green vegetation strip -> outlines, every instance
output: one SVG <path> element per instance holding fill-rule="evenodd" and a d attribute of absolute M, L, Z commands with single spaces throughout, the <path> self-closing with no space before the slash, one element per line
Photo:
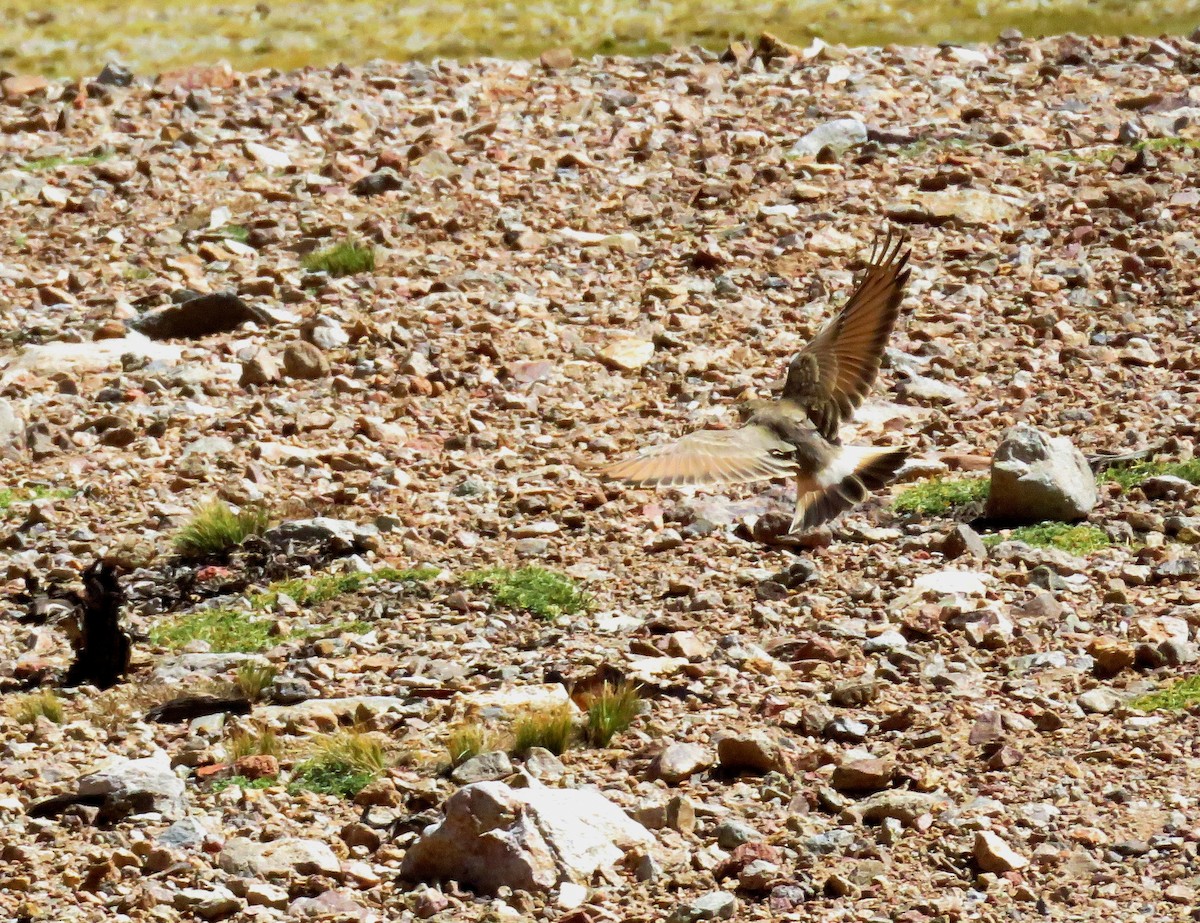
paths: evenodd
<path fill-rule="evenodd" d="M 1168 710 L 1183 710 L 1200 704 L 1200 674 L 1177 681 L 1166 688 L 1137 698 L 1130 703 L 1133 708 L 1145 711 Z"/>
<path fill-rule="evenodd" d="M 0 512 L 8 510 L 13 504 L 27 502 L 40 499 L 64 499 L 76 495 L 77 491 L 69 488 L 53 488 L 41 486 L 18 488 L 0 488 Z"/>
<path fill-rule="evenodd" d="M 285 594 L 303 608 L 313 606 L 377 582 L 419 583 L 429 580 L 439 572 L 434 568 L 398 569 L 382 568 L 373 572 L 339 575 L 324 574 L 305 579 L 298 578 L 272 584 L 267 591 L 250 597 L 251 612 L 229 609 L 210 609 L 191 613 L 154 626 L 148 635 L 152 643 L 178 649 L 195 640 L 207 641 L 212 652 L 256 652 L 271 646 L 275 639 L 272 633 L 272 619 L 267 613 L 278 604 L 280 594 Z M 304 638 L 317 634 L 337 631 L 360 634 L 370 630 L 371 624 L 358 619 L 294 631 L 289 637 Z"/>
<path fill-rule="evenodd" d="M 30 172 L 35 172 L 52 169 L 62 166 L 90 166 L 104 161 L 111 158 L 112 154 L 100 154 L 74 157 L 56 156 L 50 156 L 27 161 L 21 165 L 21 169 Z"/>
<path fill-rule="evenodd" d="M 563 0 L 518 4 L 507 0 L 434 3 L 382 0 L 347 0 L 337 3 L 292 2 L 266 5 L 256 0 L 224 0 L 219 5 L 191 0 L 81 0 L 47 19 L 45 0 L 9 0 L 5 5 L 5 70 L 71 76 L 97 74 L 108 60 L 124 61 L 138 74 L 228 59 L 236 69 L 361 63 L 374 58 L 393 60 L 496 57 L 533 58 L 546 48 L 567 44 L 579 54 L 649 54 L 695 43 L 720 50 L 731 37 L 754 36 L 767 29 L 789 42 L 807 44 L 814 36 L 851 45 L 922 44 L 994 40 L 1005 28 L 1016 28 L 1031 36 L 1064 33 L 1126 35 L 1189 34 L 1197 25 L 1195 0 L 997 0 L 968 4 L 953 0 L 898 4 L 874 0 L 808 0 L 789 4 L 768 0 L 731 0 L 717 5 L 705 0 Z"/>
<path fill-rule="evenodd" d="M 1059 522 L 1046 522 L 1015 528 L 1006 535 L 997 534 L 984 536 L 984 545 L 993 546 L 1004 540 L 1019 541 L 1035 547 L 1051 547 L 1073 555 L 1082 556 L 1111 544 L 1110 540 L 1104 531 L 1098 527 L 1086 524 L 1073 525 Z"/>
<path fill-rule="evenodd" d="M 1119 484 L 1123 489 L 1128 490 L 1155 476 L 1172 476 L 1181 478 L 1193 484 L 1200 485 L 1200 459 L 1192 459 L 1184 462 L 1167 462 L 1147 461 L 1125 466 L 1115 466 L 1104 471 L 1101 476 L 1102 480 Z"/>

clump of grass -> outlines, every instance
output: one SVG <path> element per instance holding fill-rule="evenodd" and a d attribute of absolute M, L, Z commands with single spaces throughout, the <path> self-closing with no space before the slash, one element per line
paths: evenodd
<path fill-rule="evenodd" d="M 315 745 L 313 755 L 297 767 L 289 790 L 306 790 L 349 798 L 357 794 L 387 769 L 390 763 L 387 753 L 377 738 L 359 731 L 339 731 L 324 738 Z"/>
<path fill-rule="evenodd" d="M 277 784 L 277 777 L 268 776 L 252 779 L 239 775 L 215 781 L 210 788 L 213 793 L 219 793 L 230 787 L 235 786 L 244 789 L 251 789 L 262 790 Z"/>
<path fill-rule="evenodd" d="M 569 577 L 538 567 L 526 567 L 521 569 L 493 568 L 470 572 L 464 576 L 464 583 L 471 587 L 485 587 L 491 591 L 496 603 L 507 608 L 529 612 L 544 619 L 553 619 L 564 614 L 570 615 L 593 608 L 594 600 L 592 596 L 578 588 Z"/>
<path fill-rule="evenodd" d="M 600 693 L 593 697 L 588 707 L 586 735 L 588 740 L 593 746 L 607 747 L 614 736 L 626 730 L 633 722 L 640 710 L 641 700 L 638 690 L 632 683 L 627 682 L 615 687 L 605 683 Z"/>
<path fill-rule="evenodd" d="M 277 669 L 273 665 L 248 661 L 238 667 L 235 677 L 235 684 L 240 692 L 249 700 L 254 701 L 260 699 L 265 691 L 270 688 L 277 674 Z"/>
<path fill-rule="evenodd" d="M 1168 710 L 1185 710 L 1200 703 L 1200 674 L 1177 681 L 1163 689 L 1145 695 L 1133 700 L 1130 704 L 1133 708 L 1145 711 Z"/>
<path fill-rule="evenodd" d="M 569 706 L 565 704 L 558 708 L 536 712 L 525 716 L 516 721 L 513 728 L 514 739 L 513 752 L 519 754 L 527 753 L 532 747 L 541 747 L 559 756 L 569 749 L 575 738 L 575 727 L 572 712 Z"/>
<path fill-rule="evenodd" d="M 990 479 L 984 478 L 948 479 L 936 478 L 915 485 L 903 491 L 896 499 L 893 506 L 897 512 L 916 514 L 926 516 L 943 514 L 955 508 L 987 499 L 990 488 Z"/>
<path fill-rule="evenodd" d="M 208 642 L 211 652 L 256 652 L 272 645 L 271 624 L 263 619 L 255 619 L 246 613 L 225 609 L 209 609 L 181 616 L 162 624 L 155 625 L 148 634 L 152 643 L 172 648 L 181 648 L 193 641 L 200 640 Z"/>
<path fill-rule="evenodd" d="M 265 729 L 258 732 L 244 731 L 235 732 L 229 739 L 226 745 L 226 750 L 230 760 L 234 761 L 246 756 L 261 755 L 273 756 L 277 758 L 282 756 L 283 749 L 282 744 L 277 734 L 272 729 Z"/>
<path fill-rule="evenodd" d="M 64 716 L 62 702 L 52 690 L 31 693 L 22 696 L 11 704 L 9 710 L 11 717 L 23 724 L 34 725 L 39 717 L 44 717 L 56 724 L 62 724 Z"/>
<path fill-rule="evenodd" d="M 1128 465 L 1110 467 L 1102 473 L 1102 481 L 1118 483 L 1123 490 L 1129 490 L 1152 477 L 1165 475 L 1178 477 L 1200 486 L 1200 459 L 1192 459 L 1184 462 L 1175 462 L 1143 461 Z"/>
<path fill-rule="evenodd" d="M 15 503 L 26 502 L 41 499 L 65 499 L 73 496 L 78 492 L 70 488 L 53 488 L 35 485 L 30 487 L 18 488 L 0 488 L 0 511 L 5 511 Z"/>
<path fill-rule="evenodd" d="M 324 272 L 332 276 L 342 276 L 353 275 L 374 270 L 376 262 L 375 252 L 373 248 L 352 240 L 347 240 L 309 254 L 302 258 L 302 267 L 309 272 Z"/>
<path fill-rule="evenodd" d="M 203 558 L 220 556 L 230 552 L 250 536 L 262 534 L 270 524 L 270 513 L 263 508 L 249 508 L 234 512 L 224 501 L 215 501 L 197 507 L 189 521 L 177 532 L 174 542 L 175 550 L 184 558 Z"/>
<path fill-rule="evenodd" d="M 493 735 L 483 726 L 479 724 L 466 724 L 455 729 L 451 734 L 447 744 L 447 748 L 452 766 L 456 766 L 493 748 Z"/>
<path fill-rule="evenodd" d="M 1023 542 L 1031 546 L 1056 548 L 1073 555 L 1081 556 L 1110 545 L 1111 541 L 1105 532 L 1098 527 L 1086 524 L 1072 525 L 1060 522 L 1045 522 L 1013 529 L 1008 535 L 1009 540 Z M 993 546 L 1003 540 L 1002 535 L 989 535 L 984 538 L 984 543 L 989 546 Z"/>

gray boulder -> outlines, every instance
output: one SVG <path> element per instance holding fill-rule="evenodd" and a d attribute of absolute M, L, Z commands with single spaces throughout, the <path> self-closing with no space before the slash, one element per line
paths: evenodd
<path fill-rule="evenodd" d="M 588 884 L 596 870 L 614 865 L 630 847 L 653 844 L 652 834 L 597 791 L 547 788 L 539 785 L 515 790 L 502 782 L 492 781 L 464 786 L 446 801 L 444 821 L 429 827 L 405 855 L 399 874 L 407 880 L 425 882 L 454 880 L 489 894 L 503 887 L 546 893 L 562 883 Z"/>
<path fill-rule="evenodd" d="M 156 812 L 169 819 L 180 819 L 187 813 L 184 781 L 174 773 L 166 752 L 158 751 L 150 757 L 132 760 L 118 758 L 104 768 L 78 779 L 76 797 L 79 801 L 91 803 L 96 799 L 101 799 L 101 816 L 112 821 L 131 814 Z"/>
<path fill-rule="evenodd" d="M 347 553 L 374 550 L 379 547 L 379 531 L 375 526 L 326 517 L 316 517 L 311 519 L 286 521 L 264 533 L 264 539 L 272 545 L 285 546 L 292 544 L 307 546 L 319 546 L 332 552 Z"/>
<path fill-rule="evenodd" d="M 1052 438 L 1030 426 L 1018 425 L 1007 433 L 993 457 L 987 514 L 989 518 L 1013 522 L 1072 521 L 1085 518 L 1097 503 L 1097 489 L 1094 476 L 1083 454 L 1065 437 Z"/>

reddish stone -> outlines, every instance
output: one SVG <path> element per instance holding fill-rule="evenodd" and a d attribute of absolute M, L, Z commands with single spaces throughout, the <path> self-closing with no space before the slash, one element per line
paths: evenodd
<path fill-rule="evenodd" d="M 279 771 L 279 764 L 277 758 L 271 755 L 263 754 L 253 754 L 238 758 L 233 765 L 236 774 L 251 780 L 278 776 Z"/>

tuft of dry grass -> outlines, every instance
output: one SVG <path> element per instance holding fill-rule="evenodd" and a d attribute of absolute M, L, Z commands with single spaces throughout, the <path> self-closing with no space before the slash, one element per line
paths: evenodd
<path fill-rule="evenodd" d="M 452 731 L 447 744 L 447 748 L 452 766 L 457 766 L 470 759 L 494 748 L 494 736 L 481 724 L 474 723 L 461 726 Z"/>
<path fill-rule="evenodd" d="M 305 790 L 351 798 L 373 781 L 392 765 L 392 761 L 377 735 L 356 730 L 344 730 L 323 736 L 312 743 L 311 756 L 297 767 L 289 788 L 293 791 Z"/>
<path fill-rule="evenodd" d="M 324 272 L 331 276 L 348 276 L 373 271 L 376 264 L 376 256 L 374 248 L 360 243 L 354 240 L 346 240 L 306 255 L 302 260 L 302 267 L 309 272 Z"/>
<path fill-rule="evenodd" d="M 541 747 L 558 756 L 567 751 L 575 740 L 576 732 L 572 710 L 567 704 L 558 708 L 531 713 L 520 718 L 514 723 L 513 732 L 514 736 L 513 753 L 524 754 L 534 747 Z"/>
<path fill-rule="evenodd" d="M 248 731 L 237 731 L 230 736 L 226 744 L 226 749 L 230 762 L 246 756 L 259 755 L 267 755 L 279 758 L 283 755 L 283 745 L 275 731 L 270 729 L 264 729 L 258 732 Z"/>
<path fill-rule="evenodd" d="M 44 717 L 56 724 L 61 724 L 64 719 L 64 714 L 62 702 L 53 690 L 44 690 L 27 694 L 19 697 L 10 704 L 8 710 L 11 717 L 23 724 L 34 725 L 39 717 Z"/>
<path fill-rule="evenodd" d="M 586 730 L 587 739 L 593 746 L 607 747 L 614 736 L 626 730 L 637 716 L 640 710 L 642 701 L 639 692 L 634 684 L 627 682 L 613 688 L 607 682 L 600 693 L 593 697 L 588 707 L 588 718 Z"/>
<path fill-rule="evenodd" d="M 249 700 L 256 701 L 262 697 L 264 692 L 270 688 L 277 674 L 277 670 L 273 665 L 247 661 L 240 665 L 236 671 L 235 684 L 240 692 Z"/>
<path fill-rule="evenodd" d="M 184 558 L 195 559 L 218 557 L 228 554 L 250 536 L 262 534 L 271 524 L 271 514 L 263 508 L 247 508 L 236 512 L 224 502 L 219 500 L 198 506 L 187 523 L 179 530 L 174 539 L 175 550 Z"/>

